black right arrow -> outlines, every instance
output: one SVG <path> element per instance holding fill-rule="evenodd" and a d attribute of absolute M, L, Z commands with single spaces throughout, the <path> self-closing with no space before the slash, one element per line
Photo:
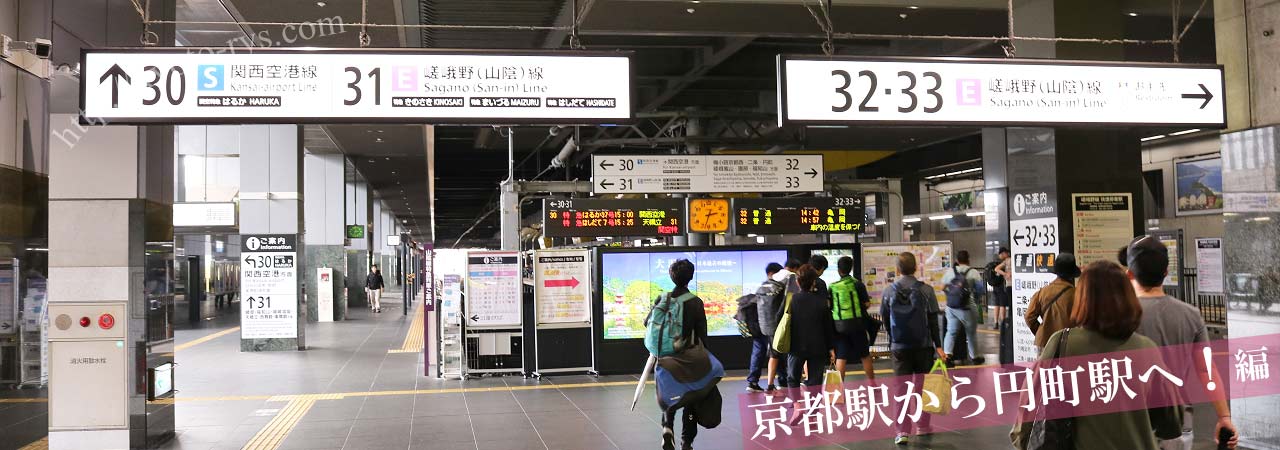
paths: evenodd
<path fill-rule="evenodd" d="M 112 78 L 112 107 L 113 109 L 118 107 L 118 83 L 120 78 L 123 78 L 127 84 L 131 84 L 131 79 L 123 69 L 117 64 L 112 64 L 114 65 L 104 73 L 100 79 L 100 84 L 106 81 L 108 77 Z"/>
<path fill-rule="evenodd" d="M 601 168 L 603 170 L 607 168 L 612 167 L 615 165 L 611 163 L 606 164 L 608 160 L 602 160 L 599 165 Z"/>
<path fill-rule="evenodd" d="M 812 178 L 816 178 L 816 176 L 818 173 L 815 168 L 814 170 L 812 167 L 809 171 L 803 173 L 807 175 L 808 175 Z"/>
<path fill-rule="evenodd" d="M 605 188 L 611 187 L 615 184 L 611 182 L 607 182 L 607 180 L 602 180 L 600 184 L 601 188 Z"/>
<path fill-rule="evenodd" d="M 1206 88 L 1204 84 L 1198 84 L 1199 88 L 1201 89 L 1202 93 L 1183 94 L 1180 96 L 1185 99 L 1185 98 L 1196 99 L 1202 99 L 1203 101 L 1199 109 L 1204 109 L 1213 97 L 1209 90 Z"/>

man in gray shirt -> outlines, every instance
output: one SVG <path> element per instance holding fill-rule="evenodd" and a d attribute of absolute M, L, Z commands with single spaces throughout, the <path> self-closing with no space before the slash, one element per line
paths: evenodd
<path fill-rule="evenodd" d="M 1127 253 L 1129 276 L 1143 309 L 1142 322 L 1137 332 L 1151 339 L 1160 347 L 1183 346 L 1196 354 L 1180 355 L 1176 359 L 1183 361 L 1197 361 L 1194 365 L 1181 364 L 1181 373 L 1174 373 L 1187 382 L 1198 379 L 1202 384 L 1208 380 L 1208 370 L 1215 370 L 1214 379 L 1221 379 L 1216 370 L 1207 366 L 1197 352 L 1208 344 L 1208 333 L 1202 317 L 1197 308 L 1165 294 L 1163 290 L 1163 282 L 1168 273 L 1169 260 L 1167 247 L 1153 236 L 1140 236 L 1129 245 Z M 1220 429 L 1229 429 L 1233 435 L 1227 448 L 1236 449 L 1238 433 L 1231 419 L 1229 407 L 1225 398 L 1218 397 L 1212 402 L 1218 417 L 1214 435 L 1215 442 Z M 1184 416 L 1183 438 L 1160 441 L 1161 450 L 1191 450 L 1193 438 L 1190 408 L 1186 408 Z"/>

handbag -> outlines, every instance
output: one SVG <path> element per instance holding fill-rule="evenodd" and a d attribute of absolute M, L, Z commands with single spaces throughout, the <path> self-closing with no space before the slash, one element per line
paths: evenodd
<path fill-rule="evenodd" d="M 1069 417 L 1054 419 L 1047 419 L 1045 408 L 1037 408 L 1035 416 L 1027 442 L 1026 450 L 1067 450 L 1075 448 L 1074 431 L 1074 417 Z M 1054 359 L 1060 358 L 1067 343 L 1067 337 L 1071 328 L 1066 328 L 1059 337 L 1055 352 Z"/>
<path fill-rule="evenodd" d="M 774 350 L 779 353 L 789 353 L 791 341 L 791 313 L 790 309 L 793 294 L 787 293 L 784 306 L 784 312 L 776 329 L 773 344 Z"/>
<path fill-rule="evenodd" d="M 824 373 L 823 391 L 831 405 L 844 403 L 841 398 L 843 391 L 843 378 L 839 372 L 828 368 Z"/>
<path fill-rule="evenodd" d="M 924 412 L 941 415 L 949 414 L 951 410 L 951 391 L 952 383 L 947 371 L 946 365 L 944 361 L 940 359 L 936 359 L 931 372 L 924 377 L 922 390 L 933 393 L 938 399 L 937 406 L 930 403 L 924 404 L 922 408 Z"/>

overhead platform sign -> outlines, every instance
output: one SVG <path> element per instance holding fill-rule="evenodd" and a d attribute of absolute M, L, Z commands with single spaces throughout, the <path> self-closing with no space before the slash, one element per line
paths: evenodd
<path fill-rule="evenodd" d="M 1001 59 L 840 57 L 780 55 L 779 62 L 780 124 L 811 124 L 1046 126 L 1073 125 L 1226 127 L 1223 70 L 1221 66 L 1203 65 Z"/>
<path fill-rule="evenodd" d="M 430 50 L 295 50 L 275 49 L 216 54 L 201 53 L 178 48 L 86 50 L 82 51 L 80 95 L 83 122 L 97 124 L 185 123 L 194 124 L 243 123 L 488 123 L 516 124 L 537 123 L 612 123 L 632 118 L 630 54 L 609 52 L 436 51 Z"/>
<path fill-rule="evenodd" d="M 771 192 L 819 192 L 824 190 L 823 155 L 592 155 L 593 192 L 597 194 L 610 193 L 748 193 Z"/>

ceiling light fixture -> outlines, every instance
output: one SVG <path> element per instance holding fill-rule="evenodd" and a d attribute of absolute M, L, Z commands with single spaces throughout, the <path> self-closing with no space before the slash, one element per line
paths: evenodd
<path fill-rule="evenodd" d="M 912 10 L 917 10 L 921 8 L 918 6 L 914 6 L 915 5 L 907 7 Z"/>
<path fill-rule="evenodd" d="M 979 217 L 984 216 L 987 214 L 983 211 L 974 211 L 966 213 L 966 216 L 973 217 Z"/>
<path fill-rule="evenodd" d="M 1200 131 L 1202 131 L 1199 129 L 1186 129 L 1188 130 L 1184 130 L 1176 132 L 1169 133 L 1169 136 L 1178 136 L 1193 133 Z"/>
<path fill-rule="evenodd" d="M 1149 141 L 1164 138 L 1168 136 L 1162 134 L 1161 135 L 1157 135 L 1145 137 L 1140 139 L 1141 142 L 1145 142 Z"/>
<path fill-rule="evenodd" d="M 1130 12 L 1126 14 L 1131 17 L 1135 17 L 1139 16 L 1139 14 L 1135 12 Z"/>
<path fill-rule="evenodd" d="M 694 8 L 689 8 L 685 10 L 687 13 L 692 14 L 696 11 Z"/>
<path fill-rule="evenodd" d="M 384 139 L 380 137 L 377 137 L 375 140 L 375 142 L 379 143 L 383 143 L 384 141 Z"/>
<path fill-rule="evenodd" d="M 946 215 L 942 215 L 930 216 L 929 219 L 934 221 L 952 219 L 954 216 L 951 214 L 944 214 Z"/>
<path fill-rule="evenodd" d="M 877 226 L 882 226 L 887 224 L 887 221 L 881 220 L 877 220 L 872 223 Z"/>
<path fill-rule="evenodd" d="M 316 5 L 320 7 L 324 7 L 327 6 L 327 2 L 323 1 L 318 1 L 317 0 Z"/>
<path fill-rule="evenodd" d="M 901 221 L 904 223 L 913 223 L 920 222 L 922 219 L 919 217 L 907 217 L 909 218 L 905 218 Z"/>

